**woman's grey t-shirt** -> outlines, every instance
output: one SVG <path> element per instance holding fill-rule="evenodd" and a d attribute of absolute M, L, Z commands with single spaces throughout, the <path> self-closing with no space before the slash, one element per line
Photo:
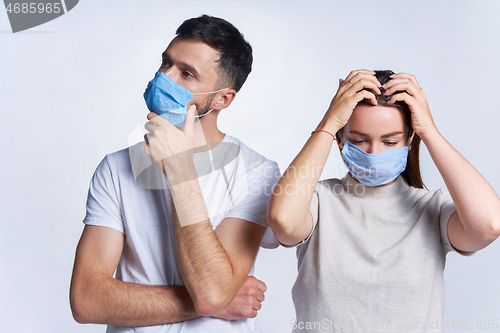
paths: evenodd
<path fill-rule="evenodd" d="M 444 307 L 444 295 L 443 274 L 446 253 L 454 250 L 448 239 L 446 227 L 449 219 L 456 209 L 449 193 L 444 189 L 432 191 L 410 187 L 401 176 L 391 185 L 379 187 L 365 187 L 348 174 L 342 179 L 331 179 L 319 182 L 310 207 L 315 226 L 309 238 L 297 248 L 298 266 L 298 276 L 292 291 L 297 317 L 292 326 L 295 332 L 441 332 Z"/>

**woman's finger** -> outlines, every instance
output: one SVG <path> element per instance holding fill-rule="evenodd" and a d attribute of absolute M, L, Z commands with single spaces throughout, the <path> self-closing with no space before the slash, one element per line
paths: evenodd
<path fill-rule="evenodd" d="M 379 83 L 374 76 L 373 79 L 369 77 L 362 77 L 351 85 L 347 90 L 350 93 L 347 95 L 351 96 L 364 89 L 370 89 L 374 91 L 378 94 L 382 94 L 379 88 Z M 375 78 L 376 82 L 373 80 Z"/>
<path fill-rule="evenodd" d="M 345 81 L 349 81 L 350 80 L 355 76 L 360 73 L 369 74 L 373 76 L 375 75 L 375 72 L 369 70 L 363 69 L 358 69 L 360 70 L 355 70 L 351 71 L 347 77 L 346 77 Z"/>
<path fill-rule="evenodd" d="M 374 106 L 378 105 L 377 99 L 375 95 L 371 92 L 364 90 L 362 92 L 363 99 L 369 99 Z M 359 101 L 360 102 L 362 99 L 359 100 Z"/>
<path fill-rule="evenodd" d="M 353 96 L 352 97 L 349 101 L 349 106 L 352 111 L 360 101 L 361 102 L 364 98 L 370 100 L 371 104 L 374 105 L 378 105 L 376 97 L 372 92 L 365 90 L 361 90 Z"/>
<path fill-rule="evenodd" d="M 345 80 L 339 79 L 339 88 L 337 92 L 337 97 L 340 98 L 346 91 L 350 91 L 352 93 L 348 96 L 353 96 L 356 92 L 362 89 L 358 86 L 353 91 L 352 87 L 359 81 L 364 79 L 373 82 L 375 86 L 370 88 L 380 94 L 380 89 L 379 91 L 380 84 L 374 75 L 374 72 L 362 69 L 363 70 L 357 70 L 350 73 Z"/>
<path fill-rule="evenodd" d="M 392 79 L 382 86 L 387 91 L 391 88 L 401 83 L 406 83 L 410 84 L 416 88 L 420 88 L 414 82 L 406 78 L 396 78 Z"/>
<path fill-rule="evenodd" d="M 407 79 L 411 81 L 416 87 L 420 87 L 420 86 L 415 76 L 410 74 L 404 73 L 398 73 L 390 76 L 393 79 Z"/>
<path fill-rule="evenodd" d="M 401 80 L 399 81 L 394 83 L 385 91 L 385 95 L 390 96 L 394 94 L 399 91 L 401 92 L 405 91 L 410 95 L 416 98 L 420 96 L 420 94 L 423 94 L 419 88 L 420 87 L 417 87 L 411 82 L 405 80 Z"/>
<path fill-rule="evenodd" d="M 381 86 L 381 85 L 377 78 L 373 74 L 369 73 L 358 73 L 350 79 L 350 81 L 353 85 L 357 83 L 358 81 L 367 80 L 373 82 L 379 89 Z"/>
<path fill-rule="evenodd" d="M 406 92 L 401 92 L 403 93 L 394 94 L 389 101 L 388 104 L 393 104 L 398 101 L 402 101 L 406 103 L 410 108 L 414 105 L 415 101 L 416 101 L 414 97 L 410 95 Z"/>

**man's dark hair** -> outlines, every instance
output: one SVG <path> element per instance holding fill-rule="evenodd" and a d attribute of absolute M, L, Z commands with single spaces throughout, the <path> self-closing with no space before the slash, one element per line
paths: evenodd
<path fill-rule="evenodd" d="M 230 23 L 222 19 L 206 15 L 195 18 L 192 18 L 185 21 L 180 25 L 176 32 L 176 39 L 194 38 L 203 41 L 220 52 L 219 67 L 219 77 L 218 88 L 230 87 L 239 91 L 251 70 L 253 59 L 251 46 L 244 38 L 242 34 Z"/>

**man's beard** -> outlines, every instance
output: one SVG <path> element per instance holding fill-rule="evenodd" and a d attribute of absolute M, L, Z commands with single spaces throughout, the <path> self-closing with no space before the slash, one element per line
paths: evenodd
<path fill-rule="evenodd" d="M 210 111 L 210 106 L 214 97 L 215 97 L 215 94 L 211 95 L 213 96 L 208 95 L 206 100 L 204 104 L 198 108 L 197 109 L 198 119 L 200 119 Z"/>

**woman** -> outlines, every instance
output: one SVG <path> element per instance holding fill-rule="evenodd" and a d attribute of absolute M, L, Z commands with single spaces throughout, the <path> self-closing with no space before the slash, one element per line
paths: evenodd
<path fill-rule="evenodd" d="M 395 74 L 391 71 L 355 70 L 340 82 L 340 87 L 323 119 L 277 184 L 268 209 L 268 223 L 283 246 L 297 246 L 298 276 L 292 292 L 297 318 L 292 324 L 294 331 L 381 332 L 392 331 L 441 332 L 444 300 L 443 273 L 446 253 L 450 251 L 470 254 L 487 246 L 500 235 L 500 200 L 489 184 L 441 135 L 434 124 L 425 96 L 415 77 L 408 74 Z M 448 189 L 429 191 L 424 188 L 420 174 L 418 152 L 420 140 L 424 142 Z M 318 181 L 334 141 L 338 142 L 349 173 L 341 179 Z"/>

